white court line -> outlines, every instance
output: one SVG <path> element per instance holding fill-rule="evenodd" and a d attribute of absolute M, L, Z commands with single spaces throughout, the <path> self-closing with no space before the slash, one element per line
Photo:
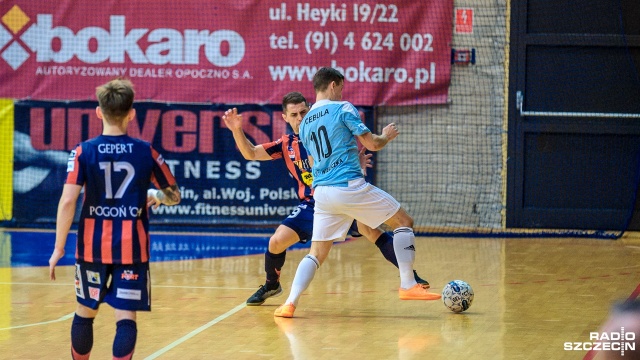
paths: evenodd
<path fill-rule="evenodd" d="M 244 302 L 231 310 L 219 316 L 208 323 L 196 329 L 184 336 L 170 344 L 159 350 L 144 359 L 147 360 L 155 359 L 170 350 L 212 326 L 221 321 L 225 319 L 246 307 L 246 303 Z"/>
<path fill-rule="evenodd" d="M 0 328 L 0 331 L 5 330 L 10 330 L 29 327 L 41 325 L 44 325 L 52 323 L 64 321 L 69 319 L 73 317 L 75 313 L 76 312 L 72 312 L 72 313 L 66 315 L 61 317 L 61 318 L 54 320 L 30 324 L 15 326 L 13 326 L 5 328 Z"/>

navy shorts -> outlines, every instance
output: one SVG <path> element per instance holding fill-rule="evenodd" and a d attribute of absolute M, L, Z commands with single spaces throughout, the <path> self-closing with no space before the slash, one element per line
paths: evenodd
<path fill-rule="evenodd" d="M 299 204 L 297 208 L 286 218 L 282 222 L 282 224 L 290 228 L 297 233 L 300 239 L 299 243 L 306 243 L 312 238 L 313 228 L 314 202 L 305 200 Z M 349 236 L 354 237 L 359 237 L 363 236 L 357 231 L 357 222 L 354 220 L 349 231 Z"/>
<path fill-rule="evenodd" d="M 151 311 L 151 303 L 149 263 L 143 263 L 127 265 L 90 263 L 86 262 L 76 262 L 75 283 L 77 302 L 92 309 L 97 309 L 101 303 L 105 302 L 116 309 L 134 311 Z"/>
<path fill-rule="evenodd" d="M 290 228 L 297 233 L 300 239 L 300 243 L 305 243 L 312 238 L 314 207 L 314 202 L 305 200 L 301 202 L 293 212 L 286 218 L 282 222 L 282 224 Z"/>

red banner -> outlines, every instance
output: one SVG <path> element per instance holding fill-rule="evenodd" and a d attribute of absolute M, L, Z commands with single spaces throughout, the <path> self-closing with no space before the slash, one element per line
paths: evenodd
<path fill-rule="evenodd" d="M 318 0 L 305 2 L 242 0 L 215 2 L 201 0 L 111 1 L 69 0 L 65 1 L 31 0 L 0 1 L 0 97 L 63 100 L 93 99 L 94 87 L 115 77 L 128 77 L 134 82 L 139 100 L 210 103 L 280 103 L 283 94 L 296 89 L 314 100 L 311 79 L 318 67 L 331 66 L 341 71 L 347 79 L 343 97 L 357 105 L 400 105 L 446 103 L 450 79 L 450 45 L 452 34 L 453 0 L 351 2 L 343 3 Z"/>

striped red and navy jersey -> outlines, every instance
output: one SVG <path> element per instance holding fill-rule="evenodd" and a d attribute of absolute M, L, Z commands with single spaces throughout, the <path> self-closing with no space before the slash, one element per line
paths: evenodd
<path fill-rule="evenodd" d="M 84 185 L 84 198 L 77 236 L 76 259 L 80 261 L 108 264 L 126 264 L 149 262 L 149 216 L 147 206 L 147 192 L 152 182 L 159 190 L 176 184 L 175 179 L 161 155 L 147 142 L 124 135 L 118 136 L 100 136 L 83 142 L 71 152 L 67 167 L 67 177 L 66 184 Z"/>
<path fill-rule="evenodd" d="M 274 159 L 282 158 L 288 168 L 289 172 L 298 183 L 298 196 L 301 201 L 307 200 L 311 200 L 313 196 L 313 190 L 311 186 L 313 179 L 311 168 L 307 152 L 300 140 L 297 134 L 288 134 L 283 136 L 275 141 L 263 144 L 262 145 L 268 154 Z"/>

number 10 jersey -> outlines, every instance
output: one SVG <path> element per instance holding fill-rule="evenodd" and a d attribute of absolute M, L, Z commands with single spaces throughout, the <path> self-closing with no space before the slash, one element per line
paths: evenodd
<path fill-rule="evenodd" d="M 315 103 L 302 121 L 300 127 L 300 139 L 313 159 L 313 188 L 320 186 L 333 186 L 346 187 L 349 181 L 364 177 L 363 176 L 359 160 L 357 143 L 354 137 L 370 131 L 362 121 L 357 110 L 350 102 L 322 100 Z"/>

